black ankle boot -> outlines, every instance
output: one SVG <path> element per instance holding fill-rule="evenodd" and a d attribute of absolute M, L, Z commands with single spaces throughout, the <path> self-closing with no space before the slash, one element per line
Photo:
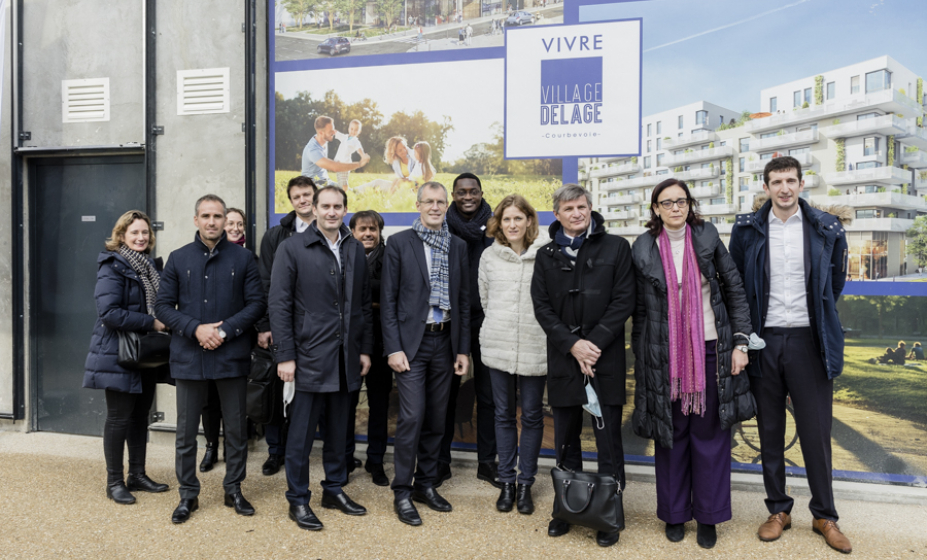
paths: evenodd
<path fill-rule="evenodd" d="M 517 511 L 522 514 L 531 515 L 534 510 L 534 505 L 531 493 L 531 486 L 529 485 L 518 484 L 516 488 L 516 495 Z"/>
<path fill-rule="evenodd" d="M 497 509 L 501 512 L 510 512 L 514 506 L 516 490 L 514 483 L 502 483 L 502 486 L 499 497 L 496 503 Z"/>
<path fill-rule="evenodd" d="M 713 548 L 717 541 L 716 525 L 712 524 L 706 524 L 698 523 L 697 528 L 697 543 L 700 547 L 708 549 Z"/>
<path fill-rule="evenodd" d="M 207 442 L 206 447 L 206 451 L 198 469 L 202 472 L 207 472 L 211 470 L 218 461 L 218 453 L 217 444 L 213 443 Z"/>
<path fill-rule="evenodd" d="M 126 487 L 131 491 L 142 491 L 152 493 L 159 493 L 167 491 L 170 487 L 166 484 L 158 483 L 152 480 L 144 473 L 135 474 L 131 473 L 127 476 Z"/>
<path fill-rule="evenodd" d="M 106 489 L 106 496 L 119 504 L 127 505 L 136 503 L 136 498 L 131 494 L 126 486 L 124 481 L 120 480 L 112 482 L 108 482 Z"/>

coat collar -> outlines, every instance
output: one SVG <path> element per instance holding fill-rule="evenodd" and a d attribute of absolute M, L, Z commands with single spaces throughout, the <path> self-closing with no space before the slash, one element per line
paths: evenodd
<path fill-rule="evenodd" d="M 539 249 L 548 243 L 548 239 L 543 239 L 540 237 L 529 246 L 524 254 L 520 255 L 516 254 L 509 246 L 503 245 L 496 240 L 488 249 L 500 258 L 509 262 L 515 262 L 534 261 L 537 253 Z"/>
<path fill-rule="evenodd" d="M 606 234 L 606 229 L 604 225 L 604 218 L 597 211 L 592 211 L 590 225 L 587 231 L 587 239 L 600 236 Z M 554 221 L 549 227 L 549 235 L 551 240 L 556 239 L 556 233 L 563 227 L 558 221 Z"/>
<path fill-rule="evenodd" d="M 212 252 L 218 252 L 223 249 L 225 244 L 228 243 L 226 234 L 224 230 L 221 236 L 212 250 Z M 195 235 L 194 243 L 198 243 L 208 250 L 209 249 L 206 245 L 201 239 L 199 232 L 197 231 Z"/>
<path fill-rule="evenodd" d="M 304 233 L 303 231 L 305 247 L 308 247 L 313 244 L 327 242 L 324 238 L 324 236 L 318 228 L 314 221 Z M 341 235 L 344 240 L 343 243 L 348 241 L 346 240 L 352 236 L 350 229 L 343 223 L 342 223 L 339 229 Z"/>

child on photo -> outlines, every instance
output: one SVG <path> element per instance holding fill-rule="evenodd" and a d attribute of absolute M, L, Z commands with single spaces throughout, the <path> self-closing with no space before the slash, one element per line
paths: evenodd
<path fill-rule="evenodd" d="M 358 137 L 362 128 L 362 124 L 359 120 L 355 119 L 349 122 L 348 134 L 335 131 L 335 138 L 340 141 L 340 145 L 335 156 L 334 161 L 340 163 L 353 163 L 352 156 L 356 153 L 359 157 L 364 155 L 364 151 L 361 143 Z M 349 177 L 350 171 L 345 171 L 341 172 L 337 172 L 338 183 L 343 189 L 347 189 L 349 185 Z"/>

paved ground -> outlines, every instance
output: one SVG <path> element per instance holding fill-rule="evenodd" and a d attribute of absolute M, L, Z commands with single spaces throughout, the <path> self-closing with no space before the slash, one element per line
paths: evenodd
<path fill-rule="evenodd" d="M 663 535 L 663 524 L 656 520 L 654 487 L 645 468 L 634 468 L 625 498 L 627 528 L 616 548 L 601 549 L 595 545 L 593 532 L 578 528 L 556 540 L 545 535 L 552 492 L 544 467 L 534 490 L 539 510 L 531 516 L 498 513 L 493 506 L 498 491 L 475 478 L 474 462 L 455 462 L 454 477 L 440 491 L 454 506 L 454 513 L 441 514 L 422 508 L 423 527 L 407 527 L 394 518 L 390 490 L 374 486 L 366 475 L 356 473 L 346 491 L 371 512 L 365 517 L 353 518 L 319 507 L 319 493 L 314 494 L 311 505 L 326 526 L 320 534 L 301 531 L 287 517 L 284 473 L 269 478 L 259 474 L 264 452 L 256 451 L 250 455 L 244 492 L 258 510 L 253 518 L 238 517 L 222 504 L 223 463 L 202 478 L 201 507 L 185 525 L 173 526 L 168 519 L 178 499 L 173 472 L 173 448 L 168 445 L 149 445 L 148 473 L 156 480 L 170 483 L 173 491 L 155 495 L 138 493 L 135 506 L 119 506 L 105 498 L 101 439 L 43 433 L 27 434 L 0 432 L 0 504 L 5 518 L 0 536 L 0 558 L 221 558 L 394 559 L 489 559 L 702 558 L 844 558 L 811 532 L 806 497 L 797 497 L 792 529 L 775 543 L 760 543 L 754 532 L 766 515 L 760 493 L 748 490 L 733 491 L 734 520 L 720 526 L 718 547 L 708 552 L 696 546 L 692 522 L 683 543 L 669 543 Z M 927 558 L 927 489 L 910 489 L 897 495 L 904 504 L 869 501 L 884 498 L 869 488 L 861 493 L 865 500 L 838 499 L 842 528 L 856 546 L 851 558 Z M 315 491 L 321 472 L 317 458 L 311 472 Z"/>

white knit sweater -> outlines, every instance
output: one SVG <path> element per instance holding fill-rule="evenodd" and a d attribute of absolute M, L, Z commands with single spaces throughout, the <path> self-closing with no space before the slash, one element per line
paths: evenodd
<path fill-rule="evenodd" d="M 530 290 L 537 251 L 550 241 L 545 238 L 538 238 L 523 255 L 517 255 L 511 248 L 496 242 L 484 251 L 480 261 L 478 279 L 480 296 L 485 315 L 480 334 L 480 343 L 483 363 L 492 368 L 512 374 L 528 376 L 542 376 L 547 374 L 547 342 L 545 333 L 536 320 Z"/>

